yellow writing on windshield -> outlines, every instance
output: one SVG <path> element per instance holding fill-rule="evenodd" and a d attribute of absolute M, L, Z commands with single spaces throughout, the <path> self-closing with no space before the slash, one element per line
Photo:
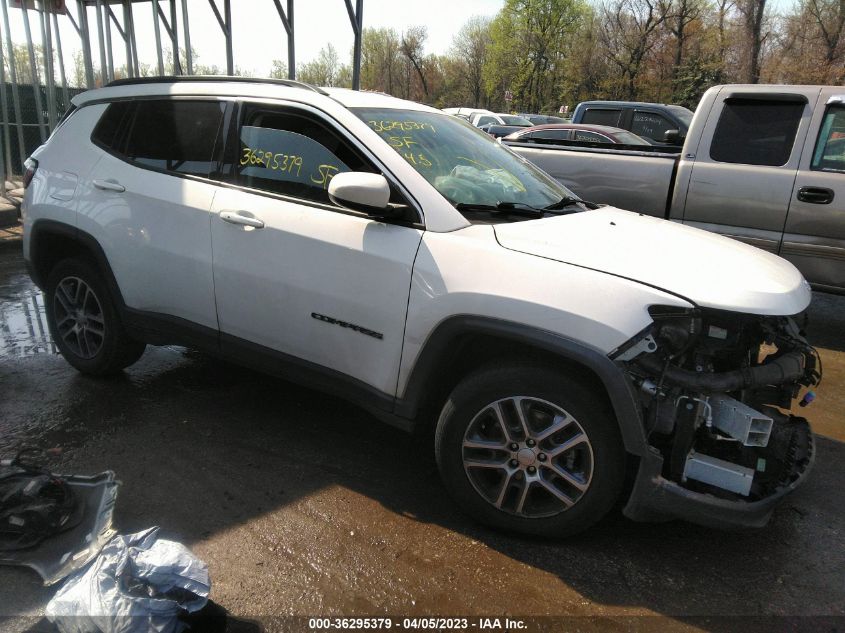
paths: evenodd
<path fill-rule="evenodd" d="M 419 130 L 422 131 L 429 131 L 436 134 L 436 128 L 429 123 L 410 121 L 376 120 L 371 120 L 367 122 L 375 131 L 381 133 L 397 131 L 407 132 Z"/>
<path fill-rule="evenodd" d="M 290 173 L 299 176 L 302 168 L 303 161 L 301 156 L 282 153 L 274 153 L 269 151 L 244 147 L 242 156 L 239 164 L 243 166 L 248 165 L 255 166 L 260 165 L 268 169 Z"/>

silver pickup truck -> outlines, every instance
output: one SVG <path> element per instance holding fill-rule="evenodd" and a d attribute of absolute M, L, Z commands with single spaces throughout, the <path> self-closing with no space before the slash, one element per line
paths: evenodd
<path fill-rule="evenodd" d="M 699 103 L 681 153 L 668 153 L 664 150 L 602 149 L 535 137 L 507 144 L 585 199 L 666 218 L 733 237 L 791 260 L 817 289 L 845 294 L 845 87 L 765 85 L 721 85 L 707 90 Z"/>

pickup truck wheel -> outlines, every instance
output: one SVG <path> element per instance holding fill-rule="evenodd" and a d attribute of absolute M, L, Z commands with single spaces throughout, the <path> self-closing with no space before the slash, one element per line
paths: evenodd
<path fill-rule="evenodd" d="M 53 339 L 64 358 L 81 373 L 98 376 L 115 373 L 138 360 L 144 351 L 146 345 L 128 337 L 122 325 L 112 299 L 100 274 L 89 262 L 79 259 L 65 259 L 55 266 L 47 278 L 45 309 L 49 328 Z"/>
<path fill-rule="evenodd" d="M 533 365 L 485 368 L 469 376 L 455 388 L 444 406 L 436 430 L 436 458 L 444 483 L 460 506 L 482 522 L 497 528 L 529 534 L 558 537 L 584 530 L 604 516 L 613 506 L 621 491 L 625 470 L 625 455 L 618 427 L 604 400 L 593 393 L 589 387 L 555 369 Z"/>

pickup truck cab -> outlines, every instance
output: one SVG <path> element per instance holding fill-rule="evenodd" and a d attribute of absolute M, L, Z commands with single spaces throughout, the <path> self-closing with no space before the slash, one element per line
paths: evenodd
<path fill-rule="evenodd" d="M 562 185 L 469 123 L 432 108 L 380 94 L 314 87 L 290 81 L 185 77 L 124 80 L 74 97 L 75 108 L 29 162 L 23 208 L 25 261 L 35 282 L 44 290 L 49 331 L 66 361 L 92 377 L 118 372 L 140 358 L 147 344 L 187 345 L 346 398 L 386 422 L 429 438 L 444 484 L 460 509 L 497 528 L 554 537 L 588 528 L 622 499 L 627 515 L 640 521 L 680 517 L 715 526 L 763 525 L 780 500 L 804 481 L 814 459 L 813 437 L 805 419 L 785 413 L 802 387 L 817 383 L 816 355 L 792 317 L 806 308 L 812 293 L 796 268 L 775 255 L 693 228 L 612 208 L 592 210 Z M 777 353 L 760 354 L 764 342 L 776 345 Z"/>
<path fill-rule="evenodd" d="M 704 94 L 692 120 L 684 147 L 680 152 L 657 148 L 647 152 L 643 148 L 597 149 L 570 144 L 537 142 L 512 144 L 513 148 L 584 198 L 672 220 L 726 235 L 780 255 L 795 264 L 817 289 L 845 293 L 845 94 L 840 86 L 726 85 L 713 87 Z"/>
<path fill-rule="evenodd" d="M 693 114 L 690 110 L 682 106 L 653 103 L 620 101 L 586 101 L 578 104 L 573 111 L 572 123 L 598 124 L 621 128 L 648 139 L 652 144 L 676 146 L 682 144 L 687 135 Z"/>

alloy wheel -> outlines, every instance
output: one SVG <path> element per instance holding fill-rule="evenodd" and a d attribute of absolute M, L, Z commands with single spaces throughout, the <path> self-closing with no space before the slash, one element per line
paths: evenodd
<path fill-rule="evenodd" d="M 462 458 L 465 472 L 476 491 L 499 510 L 526 518 L 539 518 L 553 516 L 571 508 L 588 490 L 592 478 L 594 463 L 592 446 L 584 430 L 574 417 L 553 403 L 534 397 L 513 396 L 490 403 L 478 412 L 467 427 L 462 444 Z"/>
<path fill-rule="evenodd" d="M 53 300 L 53 304 L 57 335 L 75 356 L 86 360 L 93 358 L 99 353 L 103 345 L 105 336 L 105 324 L 101 303 L 91 287 L 79 277 L 71 276 L 62 279 L 56 287 Z"/>

